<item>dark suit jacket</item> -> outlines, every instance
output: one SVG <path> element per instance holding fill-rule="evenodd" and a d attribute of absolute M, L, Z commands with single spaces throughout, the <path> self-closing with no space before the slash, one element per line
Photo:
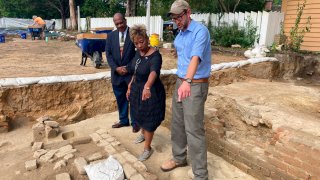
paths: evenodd
<path fill-rule="evenodd" d="M 108 63 L 111 68 L 111 81 L 113 85 L 118 85 L 122 82 L 124 81 L 128 84 L 131 80 L 132 74 L 127 74 L 123 76 L 122 76 L 116 72 L 116 68 L 122 66 L 127 66 L 127 64 L 131 63 L 132 60 L 135 55 L 135 47 L 133 43 L 130 39 L 129 30 L 129 28 L 128 28 L 124 45 L 123 54 L 121 59 L 120 51 L 119 36 L 119 32 L 118 30 L 112 31 L 114 32 L 109 33 L 106 41 L 106 56 Z"/>

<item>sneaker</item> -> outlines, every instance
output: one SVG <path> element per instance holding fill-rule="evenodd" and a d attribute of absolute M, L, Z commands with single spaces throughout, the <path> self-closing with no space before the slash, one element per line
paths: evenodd
<path fill-rule="evenodd" d="M 137 144 L 142 142 L 145 141 L 144 135 L 142 134 L 140 134 L 137 138 L 134 143 Z"/>
<path fill-rule="evenodd" d="M 151 150 L 144 150 L 142 154 L 139 156 L 138 160 L 140 161 L 144 161 L 148 159 L 152 154 L 153 153 L 153 149 L 149 149 Z"/>

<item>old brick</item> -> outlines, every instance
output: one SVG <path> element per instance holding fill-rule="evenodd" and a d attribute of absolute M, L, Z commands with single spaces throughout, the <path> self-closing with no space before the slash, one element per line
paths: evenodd
<path fill-rule="evenodd" d="M 105 133 L 99 135 L 104 139 L 107 139 L 113 137 L 109 134 Z"/>
<path fill-rule="evenodd" d="M 80 158 L 76 158 L 74 161 L 74 163 L 80 175 L 81 174 L 86 174 L 86 172 L 84 168 L 87 164 L 87 161 L 82 157 L 78 157 Z"/>
<path fill-rule="evenodd" d="M 110 155 L 112 155 L 118 152 L 114 149 L 114 147 L 110 145 L 106 145 L 108 146 L 105 146 L 104 150 Z"/>
<path fill-rule="evenodd" d="M 100 129 L 95 132 L 100 135 L 106 133 L 107 135 L 107 133 L 106 129 Z"/>
<path fill-rule="evenodd" d="M 66 155 L 65 154 L 64 159 L 68 161 L 70 159 L 74 158 L 74 154 L 71 153 Z"/>
<path fill-rule="evenodd" d="M 288 164 L 283 162 L 284 161 L 279 161 L 279 160 L 273 157 L 268 157 L 267 161 L 271 164 L 280 169 L 284 171 L 285 172 L 287 172 L 288 168 Z"/>
<path fill-rule="evenodd" d="M 35 151 L 33 155 L 34 158 L 39 158 L 43 155 L 47 153 L 47 150 L 42 149 L 38 149 L 40 150 Z"/>
<path fill-rule="evenodd" d="M 46 149 L 56 149 L 60 148 L 69 144 L 69 141 L 65 140 L 61 141 L 56 141 L 45 143 L 44 142 L 43 148 Z"/>
<path fill-rule="evenodd" d="M 127 151 L 122 152 L 121 154 L 127 161 L 131 163 L 136 163 L 134 162 L 138 161 L 138 159 L 130 153 Z"/>
<path fill-rule="evenodd" d="M 71 180 L 70 175 L 67 173 L 63 173 L 56 175 L 56 180 Z"/>
<path fill-rule="evenodd" d="M 297 152 L 296 150 L 287 145 L 288 146 L 284 146 L 284 145 L 280 143 L 276 143 L 274 147 L 275 147 L 275 150 L 282 153 L 292 157 L 296 157 L 295 156 Z"/>
<path fill-rule="evenodd" d="M 35 158 L 34 160 L 26 161 L 25 163 L 25 167 L 27 171 L 31 171 L 35 169 L 37 169 L 37 162 Z"/>
<path fill-rule="evenodd" d="M 96 152 L 98 153 L 95 153 L 91 155 L 88 157 L 87 158 L 87 159 L 89 162 L 98 160 L 103 158 L 102 154 L 100 152 Z"/>
<path fill-rule="evenodd" d="M 40 123 L 36 123 L 38 124 L 34 124 L 32 127 L 33 135 L 33 141 L 36 142 L 40 142 L 44 140 L 45 138 L 45 125 Z"/>
<path fill-rule="evenodd" d="M 142 172 L 147 171 L 147 167 L 141 162 L 140 161 L 136 161 L 133 165 L 133 166 L 137 171 Z"/>
<path fill-rule="evenodd" d="M 45 154 L 40 157 L 40 162 L 48 162 L 52 157 L 53 159 L 54 154 L 59 150 L 51 150 L 49 151 Z"/>
<path fill-rule="evenodd" d="M 123 169 L 125 174 L 128 179 L 132 179 L 130 178 L 137 173 L 136 169 L 135 169 L 129 164 L 127 163 L 123 165 Z"/>
<path fill-rule="evenodd" d="M 134 175 L 129 179 L 132 180 L 145 180 L 145 178 L 140 174 L 136 174 Z"/>
<path fill-rule="evenodd" d="M 290 165 L 288 167 L 288 173 L 292 174 L 293 176 L 298 177 L 304 179 L 308 179 L 309 175 L 306 171 L 302 170 L 299 168 L 294 167 Z"/>
<path fill-rule="evenodd" d="M 55 163 L 54 168 L 52 169 L 57 170 L 58 170 L 66 166 L 67 165 L 67 161 L 63 159 L 64 160 L 61 160 Z"/>
<path fill-rule="evenodd" d="M 58 132 L 54 129 L 51 127 L 46 125 L 45 128 L 45 133 L 47 138 L 55 138 L 58 134 Z"/>
<path fill-rule="evenodd" d="M 117 160 L 118 160 L 121 165 L 125 164 L 126 160 L 121 154 L 114 154 L 113 157 Z"/>
<path fill-rule="evenodd" d="M 83 144 L 87 144 L 91 142 L 92 138 L 91 140 L 91 137 L 87 136 L 85 137 L 79 137 L 73 138 L 69 140 L 69 143 L 74 146 L 75 145 Z"/>
<path fill-rule="evenodd" d="M 44 121 L 44 123 L 46 126 L 50 126 L 52 128 L 58 128 L 59 127 L 59 123 L 55 121 Z"/>
<path fill-rule="evenodd" d="M 238 168 L 245 172 L 246 173 L 248 173 L 248 171 L 250 168 L 250 167 L 241 162 L 237 161 L 233 161 L 233 165 L 234 165 Z"/>
<path fill-rule="evenodd" d="M 53 121 L 53 118 L 47 115 L 46 115 L 44 116 L 43 116 L 37 119 L 36 121 L 43 124 L 45 121 Z"/>
<path fill-rule="evenodd" d="M 92 138 L 92 142 L 93 141 L 96 143 L 98 143 L 102 138 L 99 134 L 95 133 L 91 134 L 90 133 L 90 137 Z"/>
<path fill-rule="evenodd" d="M 34 142 L 33 146 L 32 147 L 32 151 L 40 150 L 42 148 L 43 144 L 43 142 Z"/>

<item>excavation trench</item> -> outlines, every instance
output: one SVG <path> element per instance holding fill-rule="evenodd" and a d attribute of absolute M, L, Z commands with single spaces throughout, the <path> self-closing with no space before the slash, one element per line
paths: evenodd
<path fill-rule="evenodd" d="M 296 177 L 303 177 L 299 174 L 285 172 L 276 165 L 267 166 L 270 156 L 265 156 L 266 152 L 271 153 L 270 148 L 279 142 L 280 137 L 279 133 L 286 132 L 287 134 L 304 133 L 315 138 L 317 130 L 311 128 L 317 123 L 316 119 L 320 119 L 320 107 L 319 87 L 320 58 L 316 56 L 286 55 L 277 55 L 278 62 L 266 62 L 213 72 L 210 78 L 210 89 L 206 106 L 205 115 L 206 133 L 208 145 L 208 150 L 220 156 L 251 175 L 258 177 L 274 177 L 278 176 L 283 178 Z M 116 101 L 112 89 L 110 78 L 97 80 L 50 84 L 38 84 L 19 87 L 1 87 L 0 92 L 0 113 L 5 119 L 0 125 L 0 132 L 13 131 L 24 125 L 33 124 L 37 118 L 46 115 L 50 116 L 61 125 L 71 124 L 101 114 L 116 111 Z M 170 128 L 171 114 L 171 98 L 176 79 L 176 75 L 162 75 L 161 78 L 165 86 L 167 94 L 167 105 L 166 118 L 162 125 Z M 302 117 L 304 113 L 307 114 L 311 123 L 307 124 L 305 130 L 300 132 L 296 126 L 290 126 L 282 121 L 286 120 L 285 116 L 291 112 L 297 112 L 296 117 Z M 270 93 L 266 95 L 262 93 L 285 91 L 287 86 L 295 86 L 292 90 L 301 87 L 301 91 L 288 92 L 287 98 Z M 302 96 L 295 101 L 291 99 L 305 92 L 315 95 L 314 99 L 307 96 Z M 302 168 L 298 169 L 307 175 L 314 176 L 315 173 Z M 73 138 L 73 133 L 63 135 L 65 139 Z M 283 107 L 288 107 L 288 109 L 279 110 Z M 278 118 L 283 123 L 277 123 Z M 276 106 L 281 103 L 285 106 Z M 287 145 L 282 142 L 281 146 Z"/>

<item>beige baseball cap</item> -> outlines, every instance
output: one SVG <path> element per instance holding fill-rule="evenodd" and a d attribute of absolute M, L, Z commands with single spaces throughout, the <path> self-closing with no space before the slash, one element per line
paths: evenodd
<path fill-rule="evenodd" d="M 167 15 L 168 16 L 170 16 L 172 14 L 179 14 L 183 12 L 185 10 L 190 8 L 189 3 L 183 0 L 176 0 L 176 2 L 175 0 L 171 6 L 171 8 Z"/>

